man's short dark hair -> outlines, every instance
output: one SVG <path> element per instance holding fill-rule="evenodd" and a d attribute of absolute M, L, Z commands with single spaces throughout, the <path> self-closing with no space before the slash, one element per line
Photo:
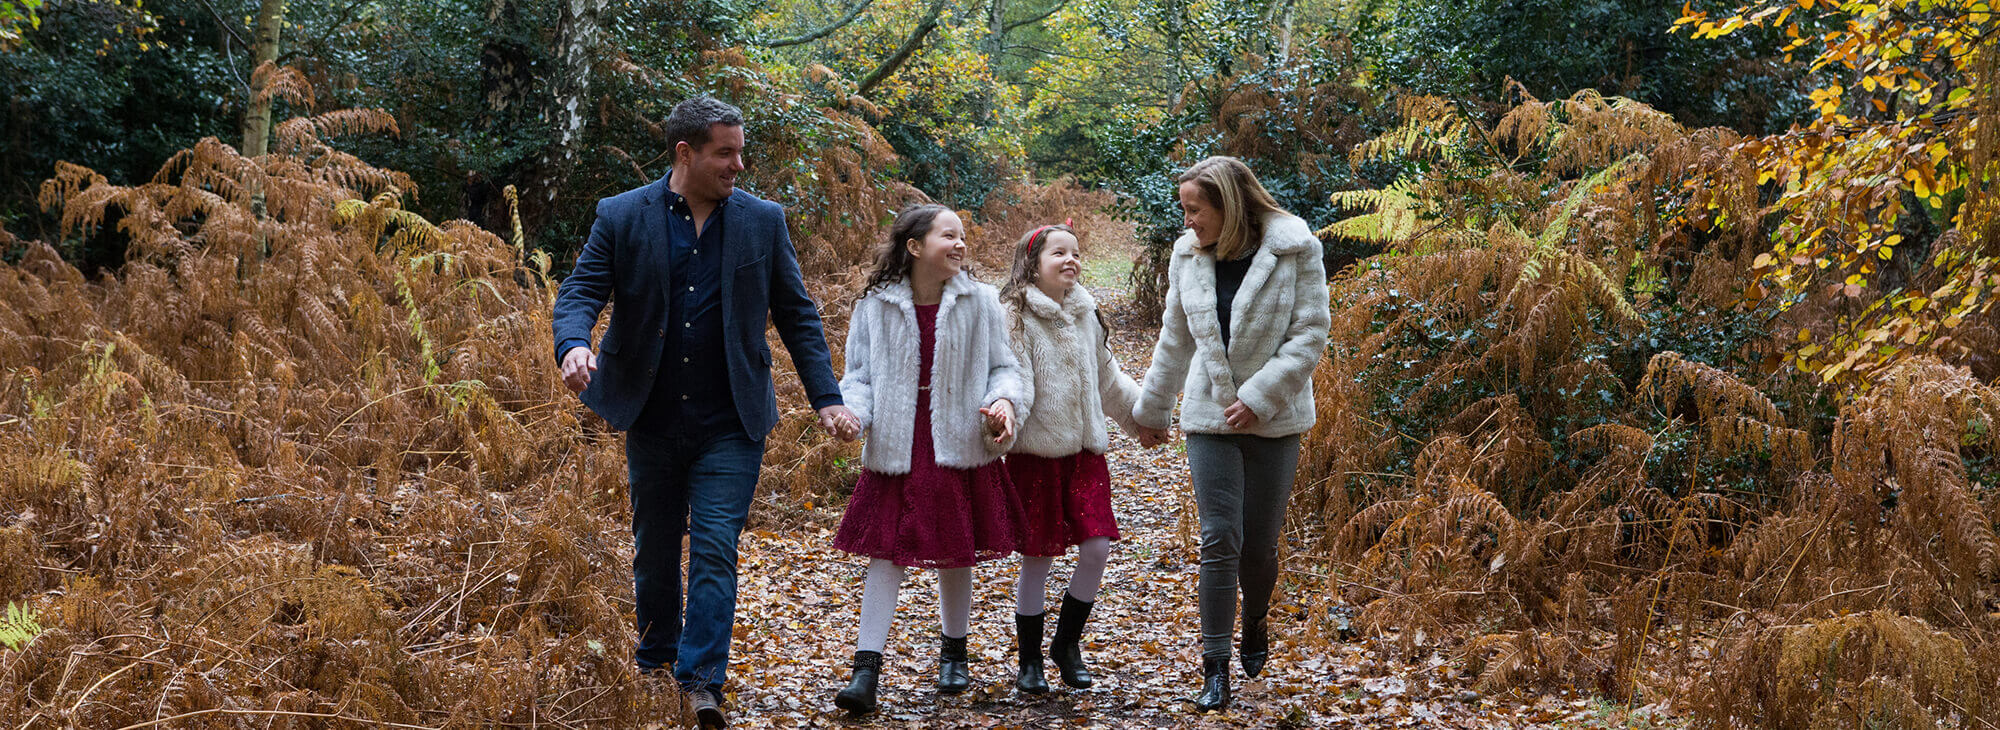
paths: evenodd
<path fill-rule="evenodd" d="M 676 105 L 665 120 L 663 126 L 669 150 L 676 149 L 679 142 L 686 142 L 694 149 L 703 149 L 711 140 L 711 125 L 719 123 L 739 127 L 744 126 L 741 111 L 736 107 L 706 95 L 698 95 Z"/>

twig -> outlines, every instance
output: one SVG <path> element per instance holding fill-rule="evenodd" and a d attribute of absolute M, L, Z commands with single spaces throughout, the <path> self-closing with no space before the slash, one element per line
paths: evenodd
<path fill-rule="evenodd" d="M 1786 617 L 1787 622 L 1803 615 L 1813 604 L 1847 594 L 1876 590 L 1890 587 L 1892 583 L 1885 583 L 1869 587 L 1850 589 L 1836 592 L 1813 600 L 1802 605 Z"/>
<path fill-rule="evenodd" d="M 1937 699 L 1950 705 L 1964 716 L 1978 720 L 1981 724 L 1988 728 L 1995 728 L 1995 730 L 2000 730 L 1992 723 L 1977 715 L 1972 713 L 1962 706 L 1952 701 L 1940 693 L 1934 693 L 1933 696 Z"/>
<path fill-rule="evenodd" d="M 84 702 L 101 686 L 128 670 L 145 663 L 153 656 L 166 651 L 173 647 L 169 645 L 158 648 L 115 670 L 102 677 L 81 693 L 76 701 L 69 710 L 69 714 L 73 717 Z"/>

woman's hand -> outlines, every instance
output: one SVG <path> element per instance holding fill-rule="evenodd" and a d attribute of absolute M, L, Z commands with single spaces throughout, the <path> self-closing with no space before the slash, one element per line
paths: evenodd
<path fill-rule="evenodd" d="M 1259 417 L 1247 406 L 1239 400 L 1224 410 L 1225 422 L 1233 429 L 1241 431 L 1254 428 L 1259 423 Z"/>
<path fill-rule="evenodd" d="M 988 430 L 996 434 L 994 443 L 1003 443 L 1012 437 L 1014 432 L 1014 413 L 1012 405 L 1009 400 L 1003 398 L 995 401 L 990 406 L 980 409 L 981 414 L 985 417 L 985 424 Z"/>
<path fill-rule="evenodd" d="M 1154 428 L 1143 426 L 1134 426 L 1134 434 L 1143 448 L 1151 449 L 1166 443 L 1170 440 L 1169 432 L 1165 429 Z"/>

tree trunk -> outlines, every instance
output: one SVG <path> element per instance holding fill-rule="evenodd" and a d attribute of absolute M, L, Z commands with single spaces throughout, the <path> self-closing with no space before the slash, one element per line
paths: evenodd
<path fill-rule="evenodd" d="M 1182 46 L 1184 24 L 1184 10 L 1181 0 L 1166 0 L 1166 20 L 1167 50 L 1172 59 L 1171 92 L 1168 99 L 1168 109 L 1177 110 L 1181 104 L 1186 83 L 1186 76 L 1183 66 L 1185 52 Z"/>
<path fill-rule="evenodd" d="M 269 150 L 269 139 L 272 126 L 272 102 L 265 89 L 271 73 L 257 74 L 258 70 L 275 62 L 279 51 L 280 34 L 286 10 L 285 0 L 261 0 L 256 20 L 252 50 L 252 72 L 250 94 L 241 127 L 243 138 L 240 153 L 246 157 L 264 156 Z"/>
<path fill-rule="evenodd" d="M 486 34 L 480 58 L 480 74 L 483 111 L 478 122 L 481 130 L 502 139 L 515 130 L 536 128 L 544 124 L 537 116 L 546 111 L 536 105 L 538 90 L 534 73 L 536 50 L 516 39 L 526 35 L 519 31 L 529 22 L 521 18 L 520 3 L 509 0 L 491 0 L 485 15 Z M 507 236 L 511 212 L 501 193 L 504 186 L 514 181 L 533 190 L 526 177 L 533 175 L 540 151 L 490 167 L 467 171 L 463 189 L 463 217 L 498 235 Z M 529 200 L 531 206 L 540 206 L 540 198 Z"/>
<path fill-rule="evenodd" d="M 593 63 L 602 44 L 602 19 L 609 0 L 563 0 L 557 32 L 555 66 L 552 77 L 549 119 L 556 127 L 556 141 L 543 155 L 540 191 L 542 202 L 551 208 L 573 165 L 585 125 Z"/>
<path fill-rule="evenodd" d="M 987 55 L 988 69 L 997 69 L 999 58 L 1004 49 L 1005 32 L 1005 17 L 1006 0 L 991 0 L 988 10 L 987 36 L 984 40 L 984 49 Z"/>
<path fill-rule="evenodd" d="M 1275 66 L 1282 67 L 1289 59 L 1293 39 L 1296 10 L 1296 0 L 1282 0 L 1282 23 L 1276 55 L 1277 59 Z"/>

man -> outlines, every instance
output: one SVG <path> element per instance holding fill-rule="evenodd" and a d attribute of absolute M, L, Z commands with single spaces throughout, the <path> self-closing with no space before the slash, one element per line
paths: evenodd
<path fill-rule="evenodd" d="M 635 659 L 642 671 L 670 671 L 688 696 L 703 727 L 726 727 L 720 691 L 725 680 L 736 599 L 738 540 L 751 504 L 768 434 L 778 418 L 765 328 L 773 320 L 824 428 L 848 440 L 859 435 L 859 422 L 842 403 L 818 313 L 804 286 L 781 207 L 734 188 L 745 138 L 740 110 L 703 95 L 677 104 L 663 125 L 675 159 L 667 178 L 598 202 L 596 219 L 573 272 L 562 284 L 554 309 L 555 352 L 566 384 L 615 428 L 625 431 L 636 555 L 633 563 L 638 639 Z M 590 348 L 591 331 L 608 299 L 618 302 L 596 354 Z M 690 536 L 686 610 L 682 612 L 680 553 L 683 530 Z"/>

